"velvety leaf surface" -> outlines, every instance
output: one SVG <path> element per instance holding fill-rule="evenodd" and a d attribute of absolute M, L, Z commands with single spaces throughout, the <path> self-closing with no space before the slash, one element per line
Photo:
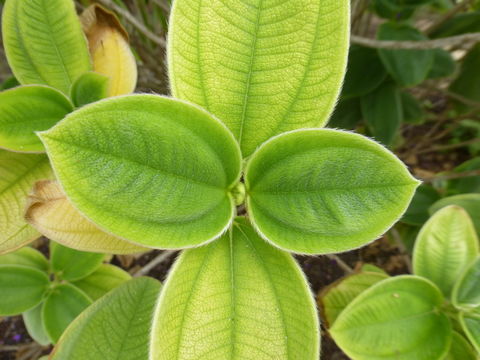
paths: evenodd
<path fill-rule="evenodd" d="M 64 331 L 73 320 L 86 308 L 90 305 L 92 301 L 87 295 L 77 288 L 69 284 L 62 284 L 55 287 L 50 293 L 43 304 L 42 315 L 46 332 L 52 343 L 56 343 Z"/>
<path fill-rule="evenodd" d="M 20 265 L 29 267 L 37 269 L 46 272 L 48 271 L 49 265 L 48 261 L 43 254 L 39 251 L 30 247 L 24 247 L 13 252 L 0 256 L 0 265 Z"/>
<path fill-rule="evenodd" d="M 480 194 L 474 193 L 470 193 L 468 194 L 464 194 L 446 197 L 439 200 L 432 205 L 429 210 L 430 214 L 433 214 L 443 208 L 447 206 L 454 205 L 461 207 L 466 210 L 468 214 L 473 222 L 476 231 L 478 236 L 480 233 Z"/>
<path fill-rule="evenodd" d="M 248 157 L 259 145 L 274 135 L 293 129 L 322 126 L 326 123 L 336 101 L 341 85 L 347 60 L 349 28 L 349 0 L 309 0 L 287 1 L 277 0 L 215 1 L 178 0 L 174 2 L 170 23 L 168 49 L 170 82 L 173 95 L 200 105 L 225 122 L 240 143 L 244 157 Z"/>
<path fill-rule="evenodd" d="M 241 159 L 238 147 L 232 135 L 221 123 L 199 108 L 180 101 L 153 95 L 133 95 L 105 100 L 79 109 L 51 130 L 41 135 L 62 186 L 73 205 L 91 220 L 110 233 L 143 245 L 162 248 L 181 248 L 208 242 L 221 235 L 231 223 L 235 208 L 229 191 L 239 179 Z"/>
<path fill-rule="evenodd" d="M 339 316 L 330 331 L 335 341 L 350 358 L 357 360 L 425 360 L 442 359 L 448 352 L 451 340 L 451 326 L 447 317 L 438 311 L 444 300 L 440 291 L 430 282 L 419 277 L 409 276 L 399 276 L 379 282 L 354 299 Z"/>
<path fill-rule="evenodd" d="M 247 207 L 253 223 L 265 238 L 282 248 L 301 253 L 324 253 L 344 251 L 361 246 L 377 238 L 387 230 L 405 211 L 419 183 L 409 173 L 406 168 L 394 155 L 378 144 L 358 134 L 326 129 L 311 129 L 291 132 L 277 137 L 266 143 L 251 157 L 245 172 L 245 182 L 247 190 Z"/>
<path fill-rule="evenodd" d="M 25 217 L 26 221 L 41 233 L 50 239 L 70 248 L 82 251 L 86 251 L 111 254 L 129 254 L 142 252 L 149 249 L 138 246 L 113 236 L 101 230 L 76 210 L 61 189 L 57 181 L 47 181 L 36 182 L 26 211 Z"/>
<path fill-rule="evenodd" d="M 35 307 L 23 313 L 22 316 L 24 323 L 29 335 L 39 344 L 45 346 L 50 344 L 50 340 L 46 332 L 43 324 L 42 311 L 42 304 L 40 304 Z"/>
<path fill-rule="evenodd" d="M 49 279 L 46 273 L 34 268 L 18 265 L 0 265 L 0 287 L 1 291 L 0 302 L 0 315 L 17 315 L 34 307 L 40 303 L 49 285 Z"/>
<path fill-rule="evenodd" d="M 22 86 L 0 92 L 0 147 L 8 150 L 20 152 L 45 152 L 44 147 L 35 132 L 49 129 L 74 109 L 69 100 L 60 92 L 52 88 L 45 86 L 31 85 L 29 86 Z"/>
<path fill-rule="evenodd" d="M 94 301 L 101 297 L 114 288 L 131 279 L 131 277 L 129 273 L 116 266 L 109 264 L 102 264 L 96 271 L 86 277 L 72 283 L 75 286 L 83 291 Z"/>
<path fill-rule="evenodd" d="M 465 332 L 468 338 L 472 344 L 475 348 L 478 354 L 480 354 L 480 308 L 474 312 L 466 313 L 461 314 L 460 321 Z"/>
<path fill-rule="evenodd" d="M 51 360 L 83 360 L 87 359 L 116 360 L 148 360 L 148 343 L 154 307 L 160 290 L 160 282 L 151 278 L 138 278 L 124 284 L 94 303 L 73 322 L 67 329 L 56 346 L 51 356 Z"/>
<path fill-rule="evenodd" d="M 107 91 L 109 97 L 132 93 L 135 89 L 137 81 L 137 68 L 135 58 L 128 44 L 128 34 L 122 26 L 115 15 L 98 4 L 93 4 L 82 13 L 81 20 L 84 31 L 88 39 L 90 52 L 93 63 L 94 71 L 107 76 L 110 80 Z"/>
<path fill-rule="evenodd" d="M 319 294 L 319 304 L 322 309 L 323 313 L 327 322 L 328 326 L 332 326 L 336 319 L 349 303 L 353 301 L 361 293 L 375 284 L 389 277 L 386 273 L 370 272 L 363 272 L 350 275 L 329 286 Z"/>
<path fill-rule="evenodd" d="M 480 307 L 480 255 L 467 269 L 458 280 L 453 291 L 452 298 L 453 303 L 459 308 L 469 309 L 470 308 Z"/>
<path fill-rule="evenodd" d="M 472 346 L 464 337 L 457 332 L 454 331 L 453 333 L 451 346 L 448 355 L 442 360 L 479 360 Z"/>
<path fill-rule="evenodd" d="M 51 241 L 50 246 L 50 254 L 52 269 L 59 278 L 69 281 L 79 280 L 89 275 L 99 268 L 105 258 L 104 254 L 93 253 L 89 252 L 83 252 L 69 248 Z"/>
<path fill-rule="evenodd" d="M 151 360 L 169 359 L 198 360 L 257 359 L 288 359 L 317 360 L 319 356 L 319 341 L 318 322 L 314 304 L 308 285 L 300 269 L 291 256 L 265 243 L 255 232 L 245 219 L 239 217 L 230 232 L 210 245 L 185 251 L 177 261 L 160 296 L 154 320 L 151 347 Z"/>
<path fill-rule="evenodd" d="M 413 256 L 413 266 L 415 274 L 429 279 L 435 283 L 442 291 L 445 296 L 449 297 L 456 281 L 466 268 L 477 256 L 479 249 L 479 242 L 473 225 L 467 213 L 461 208 L 457 206 L 450 206 L 444 208 L 431 217 L 429 221 L 424 225 L 419 234 L 416 241 Z"/>
<path fill-rule="evenodd" d="M 87 72 L 82 75 L 74 82 L 70 91 L 70 95 L 72 100 L 77 107 L 80 107 L 100 100 L 108 97 L 108 92 L 110 84 L 110 79 L 106 76 L 98 73 L 92 72 Z"/>
<path fill-rule="evenodd" d="M 90 59 L 85 38 L 75 11 L 74 2 L 69 0 L 31 0 L 27 1 L 9 0 L 4 5 L 2 20 L 2 30 L 4 46 L 9 65 L 17 79 L 23 84 L 42 84 L 49 85 L 61 91 L 65 94 L 69 93 L 70 87 L 77 77 L 90 69 Z"/>
<path fill-rule="evenodd" d="M 47 156 L 41 155 L 21 154 L 0 150 L 0 254 L 6 253 L 15 250 L 36 239 L 41 235 L 24 221 L 24 212 L 27 202 L 27 196 L 36 181 L 46 178 L 52 178 L 53 176 Z"/>

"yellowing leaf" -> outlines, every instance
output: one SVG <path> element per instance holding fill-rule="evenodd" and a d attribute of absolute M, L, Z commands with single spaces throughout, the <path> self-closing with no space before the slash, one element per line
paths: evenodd
<path fill-rule="evenodd" d="M 84 217 L 72 206 L 56 181 L 40 181 L 35 184 L 25 216 L 28 223 L 29 223 L 40 232 L 49 238 L 68 247 L 83 251 L 120 254 L 141 252 L 146 250 L 146 248 L 141 247 L 115 237 L 102 231 Z"/>
<path fill-rule="evenodd" d="M 136 87 L 137 77 L 137 71 L 136 62 L 128 43 L 128 35 L 115 15 L 97 4 L 94 4 L 87 8 L 81 16 L 81 20 L 83 28 L 88 40 L 90 52 L 92 58 L 94 71 L 110 77 L 109 96 L 114 96 L 132 93 Z"/>

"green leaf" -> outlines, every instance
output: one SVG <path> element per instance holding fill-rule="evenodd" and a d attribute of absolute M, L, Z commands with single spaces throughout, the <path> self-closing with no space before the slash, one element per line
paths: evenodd
<path fill-rule="evenodd" d="M 96 271 L 101 265 L 105 258 L 104 254 L 93 253 L 89 252 L 84 252 L 68 248 L 52 241 L 50 244 L 51 261 L 52 269 L 59 278 L 64 280 L 71 281 L 82 279 Z"/>
<path fill-rule="evenodd" d="M 429 79 L 434 79 L 438 78 L 447 77 L 453 74 L 456 69 L 456 65 L 455 61 L 452 56 L 448 51 L 441 49 L 434 49 L 434 58 L 433 65 L 428 76 Z"/>
<path fill-rule="evenodd" d="M 480 354 L 480 308 L 475 311 L 467 313 L 460 313 L 460 321 L 467 337 L 475 348 L 478 354 Z"/>
<path fill-rule="evenodd" d="M 73 285 L 67 284 L 60 284 L 53 289 L 44 302 L 42 310 L 42 316 L 46 332 L 51 342 L 55 344 L 68 326 L 81 312 L 91 304 L 91 299 L 84 293 Z"/>
<path fill-rule="evenodd" d="M 378 16 L 386 19 L 395 20 L 404 20 L 409 19 L 413 15 L 415 11 L 415 7 L 406 7 L 394 0 L 372 0 L 371 3 L 372 8 Z"/>
<path fill-rule="evenodd" d="M 445 296 L 449 297 L 456 281 L 463 272 L 466 266 L 472 262 L 477 256 L 479 249 L 479 242 L 471 220 L 465 210 L 457 206 L 448 206 L 438 212 L 424 225 L 419 234 L 416 241 L 413 254 L 413 266 L 415 274 L 427 278 L 436 284 L 442 291 Z"/>
<path fill-rule="evenodd" d="M 406 91 L 402 91 L 400 95 L 401 99 L 402 106 L 403 112 L 403 121 L 407 123 L 414 124 L 422 124 L 425 119 L 425 114 L 421 104 L 413 95 Z"/>
<path fill-rule="evenodd" d="M 42 84 L 49 85 L 68 95 L 71 85 L 77 77 L 91 68 L 89 54 L 85 37 L 82 31 L 72 0 L 8 0 L 3 10 L 2 25 L 3 41 L 8 62 L 16 78 L 23 84 Z"/>
<path fill-rule="evenodd" d="M 12 76 L 4 80 L 0 85 L 0 89 L 1 91 L 6 90 L 19 86 L 20 84 L 16 78 Z"/>
<path fill-rule="evenodd" d="M 2 294 L 0 297 L 0 315 L 17 315 L 34 307 L 40 303 L 49 285 L 49 279 L 46 273 L 33 268 L 19 265 L 0 265 L 0 287 Z"/>
<path fill-rule="evenodd" d="M 45 152 L 44 147 L 35 132 L 49 129 L 65 117 L 68 113 L 72 111 L 73 107 L 69 100 L 60 92 L 50 87 L 37 85 L 31 85 L 27 86 L 23 86 L 0 92 L 0 147 L 8 150 L 20 152 Z"/>
<path fill-rule="evenodd" d="M 480 44 L 475 45 L 465 57 L 463 61 L 459 75 L 455 81 L 451 85 L 449 89 L 452 92 L 473 101 L 480 102 L 480 72 L 478 72 L 478 65 L 480 61 Z M 457 102 L 457 109 L 462 112 L 468 112 L 470 108 L 469 106 L 461 102 Z"/>
<path fill-rule="evenodd" d="M 308 285 L 300 269 L 290 255 L 270 246 L 259 237 L 245 219 L 238 218 L 229 233 L 210 245 L 185 251 L 176 262 L 160 295 L 154 319 L 151 343 L 150 360 L 171 359 L 193 360 L 208 359 L 272 359 L 285 360 L 290 359 L 315 360 L 319 358 L 319 333 L 317 315 Z"/>
<path fill-rule="evenodd" d="M 457 308 L 466 310 L 478 307 L 480 307 L 480 253 L 477 252 L 477 259 L 472 264 L 468 266 L 466 270 L 457 281 L 453 290 L 452 297 L 452 302 Z"/>
<path fill-rule="evenodd" d="M 385 273 L 362 271 L 362 272 L 350 275 L 345 277 L 325 288 L 319 296 L 319 303 L 328 326 L 331 327 L 339 315 L 346 307 L 350 303 L 359 295 L 367 289 L 388 277 L 389 276 Z"/>
<path fill-rule="evenodd" d="M 369 129 L 375 139 L 388 146 L 392 144 L 399 130 L 403 117 L 402 101 L 399 90 L 396 84 L 388 82 L 384 84 L 371 93 L 361 98 L 361 106 L 363 118 L 367 123 Z"/>
<path fill-rule="evenodd" d="M 182 248 L 201 244 L 217 238 L 229 227 L 235 211 L 233 199 L 229 192 L 239 180 L 241 161 L 240 151 L 232 135 L 221 123 L 199 108 L 173 99 L 151 95 L 133 95 L 104 100 L 77 110 L 50 131 L 40 134 L 64 190 L 74 206 L 102 229 L 114 235 L 144 245 L 161 248 Z"/>
<path fill-rule="evenodd" d="M 470 216 L 476 229 L 477 235 L 480 234 L 480 194 L 462 194 L 443 198 L 433 204 L 430 208 L 430 214 L 433 214 L 444 207 L 451 205 L 456 205 L 462 207 Z"/>
<path fill-rule="evenodd" d="M 435 38 L 448 37 L 459 35 L 467 33 L 471 33 L 480 32 L 480 11 L 476 11 L 467 13 L 459 14 L 447 20 L 437 29 L 430 35 Z"/>
<path fill-rule="evenodd" d="M 371 287 L 354 299 L 340 315 L 330 330 L 331 334 L 336 342 L 347 355 L 356 360 L 424 360 L 443 359 L 449 350 L 452 332 L 450 323 L 447 317 L 438 311 L 444 300 L 440 291 L 431 283 L 423 278 L 411 276 L 399 276 L 382 281 Z"/>
<path fill-rule="evenodd" d="M 95 102 L 108 97 L 108 92 L 110 84 L 110 81 L 108 77 L 94 72 L 88 72 L 83 74 L 74 82 L 70 91 L 70 96 L 74 104 L 79 107 Z"/>
<path fill-rule="evenodd" d="M 376 239 L 392 226 L 407 208 L 418 183 L 409 173 L 404 165 L 391 153 L 380 145 L 358 134 L 326 129 L 311 129 L 291 132 L 277 137 L 261 146 L 250 159 L 245 172 L 245 182 L 247 190 L 247 206 L 251 220 L 262 236 L 281 248 L 302 253 L 326 253 L 343 251 L 358 247 Z"/>
<path fill-rule="evenodd" d="M 360 103 L 360 98 L 350 98 L 352 99 L 341 100 L 336 107 L 329 121 L 328 126 L 331 128 L 350 129 L 354 129 L 360 121 L 362 117 Z"/>
<path fill-rule="evenodd" d="M 42 314 L 42 310 L 43 304 L 40 304 L 35 307 L 23 313 L 22 315 L 24 323 L 29 335 L 33 338 L 32 339 L 41 345 L 45 346 L 50 344 L 50 340 L 45 330 L 43 323 Z"/>
<path fill-rule="evenodd" d="M 409 207 L 404 215 L 401 220 L 403 222 L 410 225 L 422 225 L 430 218 L 429 209 L 434 203 L 440 199 L 440 195 L 436 189 L 429 185 L 425 184 L 421 184 L 416 190 L 415 194 L 411 202 Z"/>
<path fill-rule="evenodd" d="M 106 293 L 132 278 L 130 274 L 116 266 L 109 264 L 103 264 L 94 272 L 88 276 L 80 280 L 73 282 L 75 286 L 83 291 L 94 301 L 106 294 Z"/>
<path fill-rule="evenodd" d="M 149 336 L 155 303 L 160 290 L 160 282 L 151 278 L 137 278 L 122 285 L 93 304 L 78 317 L 66 330 L 51 355 L 51 360 L 81 360 L 90 359 L 115 360 L 148 359 L 148 344 Z"/>
<path fill-rule="evenodd" d="M 474 193 L 480 193 L 480 176 L 471 176 L 458 179 L 453 179 L 448 181 L 447 186 L 448 192 L 451 194 Z M 480 157 L 476 157 L 465 162 L 454 169 L 454 173 L 460 173 L 472 171 L 476 170 L 480 170 Z"/>
<path fill-rule="evenodd" d="M 475 353 L 475 351 L 467 340 L 461 335 L 457 332 L 454 331 L 453 333 L 451 346 L 448 355 L 443 360 L 479 360 Z"/>
<path fill-rule="evenodd" d="M 429 73 L 432 67 L 434 59 L 434 52 L 431 50 L 421 50 L 377 49 L 385 67 L 392 77 L 402 86 L 414 86 L 424 81 Z M 379 40 L 397 40 L 418 41 L 427 40 L 427 37 L 414 28 L 404 24 L 384 23 L 379 28 L 377 36 Z"/>
<path fill-rule="evenodd" d="M 368 48 L 356 45 L 353 45 L 350 49 L 346 76 L 342 90 L 342 98 L 356 97 L 365 95 L 376 89 L 385 79 L 387 75 L 386 71 L 375 49 Z"/>
<path fill-rule="evenodd" d="M 49 163 L 48 158 L 43 155 L 19 154 L 0 150 L 0 254 L 10 252 L 19 248 L 36 239 L 41 235 L 24 221 L 24 213 L 27 203 L 27 196 L 36 181 L 43 178 L 49 178 L 53 177 Z"/>
<path fill-rule="evenodd" d="M 258 146 L 273 136 L 294 129 L 322 126 L 327 122 L 338 96 L 344 74 L 348 52 L 349 20 L 349 0 L 305 0 L 301 2 L 276 0 L 267 2 L 260 0 L 239 1 L 235 0 L 214 1 L 178 0 L 173 3 L 169 32 L 168 50 L 170 83 L 173 96 L 193 102 L 203 107 L 225 122 L 239 142 L 244 157 L 251 155 Z"/>
<path fill-rule="evenodd" d="M 29 267 L 37 269 L 46 272 L 48 272 L 49 265 L 48 261 L 43 254 L 39 251 L 30 247 L 24 247 L 16 251 L 5 255 L 0 256 L 0 265 L 20 265 Z"/>

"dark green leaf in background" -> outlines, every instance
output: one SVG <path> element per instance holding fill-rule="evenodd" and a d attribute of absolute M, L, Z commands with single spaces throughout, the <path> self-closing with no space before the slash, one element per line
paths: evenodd
<path fill-rule="evenodd" d="M 350 130 L 355 128 L 358 122 L 361 120 L 362 116 L 360 102 L 360 98 L 349 98 L 351 99 L 342 100 L 338 103 L 329 121 L 328 126 L 331 128 L 335 128 L 346 129 Z"/>
<path fill-rule="evenodd" d="M 424 122 L 425 118 L 425 114 L 421 104 L 413 95 L 406 91 L 402 91 L 400 95 L 402 104 L 403 114 L 403 121 L 407 123 L 414 124 L 420 124 Z"/>
<path fill-rule="evenodd" d="M 432 186 L 425 184 L 421 184 L 416 190 L 416 192 L 409 207 L 401 220 L 403 222 L 410 225 L 422 225 L 430 218 L 429 209 L 434 203 L 440 199 L 440 195 Z"/>
<path fill-rule="evenodd" d="M 446 77 L 450 76 L 454 73 L 456 69 L 456 65 L 455 61 L 452 56 L 448 51 L 441 49 L 434 49 L 434 59 L 432 67 L 428 75 L 428 78 L 431 79 Z"/>
<path fill-rule="evenodd" d="M 105 255 L 96 253 L 83 252 L 65 247 L 57 243 L 51 242 L 51 259 L 52 269 L 59 278 L 70 281 L 78 280 L 87 276 L 95 271 L 101 264 L 105 258 Z"/>
<path fill-rule="evenodd" d="M 71 98 L 75 105 L 78 107 L 91 103 L 98 101 L 107 97 L 109 88 L 110 80 L 108 77 L 94 72 L 86 72 L 76 79 L 71 88 L 70 93 Z"/>
<path fill-rule="evenodd" d="M 480 193 L 480 176 L 470 176 L 461 178 L 449 180 L 447 184 L 448 193 L 453 195 L 455 194 L 476 193 Z M 476 157 L 465 162 L 454 169 L 454 173 L 462 173 L 471 171 L 480 170 L 480 157 Z"/>
<path fill-rule="evenodd" d="M 458 94 L 472 101 L 480 102 L 480 73 L 479 69 L 480 59 L 480 44 L 478 44 L 470 50 L 463 61 L 460 73 L 456 80 L 451 84 L 450 89 L 451 92 Z M 461 102 L 457 102 L 457 109 L 461 112 L 467 112 L 470 108 L 469 106 Z"/>

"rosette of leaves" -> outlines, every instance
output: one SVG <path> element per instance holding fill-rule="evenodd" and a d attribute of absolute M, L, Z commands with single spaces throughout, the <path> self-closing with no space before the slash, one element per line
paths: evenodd
<path fill-rule="evenodd" d="M 100 298 L 112 289 L 129 280 L 130 275 L 118 267 L 104 263 L 106 255 L 76 251 L 55 243 L 51 241 L 49 261 L 40 251 L 30 247 L 25 247 L 15 252 L 0 256 L 0 286 L 2 293 L 0 300 L 0 315 L 17 315 L 22 314 L 27 330 L 31 337 L 40 344 L 45 345 L 57 342 L 62 333 L 75 318 L 94 301 Z"/>
<path fill-rule="evenodd" d="M 337 99 L 345 70 L 348 44 L 349 2 L 345 0 L 287 2 L 178 0 L 173 4 L 168 43 L 169 70 L 173 99 L 156 95 L 132 95 L 103 100 L 74 111 L 50 130 L 39 133 L 62 189 L 74 208 L 105 232 L 141 246 L 165 249 L 185 249 L 169 275 L 156 306 L 150 342 L 150 359 L 229 359 L 244 358 L 267 359 L 319 359 L 319 327 L 314 303 L 304 276 L 289 253 L 322 254 L 354 249 L 374 240 L 386 231 L 405 211 L 418 183 L 395 156 L 379 144 L 361 135 L 323 128 Z"/>
<path fill-rule="evenodd" d="M 476 360 L 480 354 L 479 338 L 480 320 L 480 260 L 479 241 L 473 224 L 466 211 L 457 206 L 452 205 L 443 208 L 433 215 L 422 228 L 416 240 L 413 256 L 414 275 L 406 275 L 394 277 L 367 269 L 347 277 L 329 287 L 320 296 L 322 309 L 330 329 L 330 333 L 339 346 L 354 360 L 373 359 L 444 360 L 455 359 Z"/>
<path fill-rule="evenodd" d="M 43 146 L 34 132 L 49 129 L 76 108 L 105 97 L 129 93 L 134 90 L 136 82 L 136 64 L 127 43 L 128 37 L 115 16 L 97 5 L 87 9 L 83 15 L 84 34 L 72 0 L 7 0 L 4 6 L 2 16 L 2 33 L 6 56 L 11 69 L 20 84 L 0 92 L 0 149 L 0 175 L 0 253 L 7 253 L 27 244 L 39 236 L 38 232 L 26 223 L 23 218 L 28 193 L 37 180 L 54 178 Z M 105 46 L 99 48 L 99 41 Z"/>

